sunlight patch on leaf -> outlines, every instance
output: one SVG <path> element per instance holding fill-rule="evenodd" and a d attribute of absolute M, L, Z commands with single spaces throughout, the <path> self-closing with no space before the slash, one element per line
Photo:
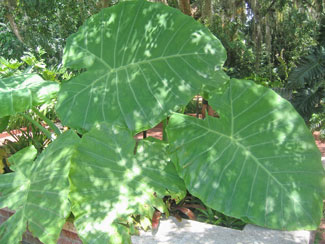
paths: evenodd
<path fill-rule="evenodd" d="M 79 31 L 68 38 L 63 57 L 63 62 L 66 67 L 74 69 L 85 69 L 86 71 L 62 85 L 59 95 L 57 107 L 58 114 L 63 124 L 88 131 L 94 124 L 103 121 L 127 126 L 134 134 L 152 127 L 156 125 L 179 106 L 186 105 L 194 96 L 200 92 L 202 84 L 212 84 L 216 87 L 216 75 L 227 81 L 227 77 L 222 70 L 216 71 L 214 66 L 223 64 L 226 58 L 226 53 L 220 41 L 211 34 L 209 30 L 190 17 L 173 8 L 160 4 L 156 4 L 142 0 L 124 2 L 103 10 L 86 21 Z"/>
<path fill-rule="evenodd" d="M 55 98 L 59 90 L 59 85 L 57 82 L 49 81 L 44 81 L 39 75 L 35 74 L 24 74 L 20 75 L 5 78 L 0 79 L 0 118 L 20 112 L 23 112 L 35 106 L 45 104 L 43 103 L 50 102 L 54 98 Z"/>
<path fill-rule="evenodd" d="M 203 120 L 180 114 L 171 115 L 167 129 L 173 161 L 179 174 L 184 180 L 189 192 L 199 198 L 207 205 L 227 215 L 240 218 L 251 223 L 269 228 L 290 230 L 297 229 L 314 229 L 318 227 L 321 216 L 322 202 L 325 195 L 325 176 L 320 157 L 320 153 L 310 132 L 303 120 L 288 101 L 283 99 L 271 90 L 255 84 L 250 81 L 232 79 L 223 95 L 213 94 L 208 103 L 219 113 L 220 118 L 208 117 Z"/>
<path fill-rule="evenodd" d="M 160 198 L 170 194 L 178 200 L 186 194 L 186 190 L 181 179 L 179 178 L 173 165 L 167 160 L 166 144 L 161 141 L 143 140 L 139 142 L 137 153 L 134 155 L 135 142 L 130 131 L 124 128 L 105 123 L 101 123 L 99 127 L 93 128 L 90 132 L 85 134 L 82 139 L 72 166 L 71 173 L 72 191 L 70 195 L 71 201 L 74 203 L 72 211 L 76 217 L 75 224 L 83 241 L 89 242 L 97 236 L 98 238 L 96 243 L 103 243 L 111 237 L 110 228 L 117 228 L 116 237 L 122 238 L 122 243 L 128 243 L 130 238 L 126 231 L 126 227 L 120 225 L 121 220 L 126 220 L 130 214 L 138 214 L 146 216 L 154 210 L 148 212 L 148 208 L 157 207 L 161 209 L 160 205 L 156 205 L 156 196 Z M 90 227 L 99 229 L 93 229 L 90 235 L 88 231 Z M 106 228 L 101 228 L 106 225 Z M 86 163 L 79 163 L 82 161 Z"/>
<path fill-rule="evenodd" d="M 71 157 L 74 151 L 74 147 L 79 141 L 79 137 L 71 131 L 62 134 L 52 143 L 33 161 L 36 156 L 37 150 L 33 147 L 28 147 L 16 153 L 9 159 L 15 172 L 3 175 L 0 175 L 0 187 L 1 197 L 0 208 L 6 207 L 17 212 L 0 226 L 0 243 L 19 243 L 22 239 L 22 235 L 26 230 L 27 227 L 35 236 L 45 243 L 53 244 L 57 243 L 62 228 L 70 212 L 70 204 L 68 199 L 69 187 L 68 177 L 69 173 Z"/>

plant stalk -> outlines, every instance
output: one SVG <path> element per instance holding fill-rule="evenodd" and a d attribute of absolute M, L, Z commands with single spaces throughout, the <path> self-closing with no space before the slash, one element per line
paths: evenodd
<path fill-rule="evenodd" d="M 163 120 L 163 136 L 162 140 L 165 141 L 169 140 L 167 138 L 167 131 L 166 131 L 168 123 L 168 118 L 167 118 Z"/>
<path fill-rule="evenodd" d="M 33 106 L 32 111 L 35 113 L 43 120 L 47 123 L 47 125 L 57 134 L 55 135 L 60 135 L 61 133 L 61 132 L 57 126 L 49 119 L 45 116 L 37 109 L 34 107 Z"/>
<path fill-rule="evenodd" d="M 22 113 L 23 114 L 21 115 L 33 124 L 43 132 L 46 136 L 47 137 L 52 141 L 53 140 L 52 137 L 51 133 L 42 126 L 37 122 L 30 116 L 26 114 Z"/>

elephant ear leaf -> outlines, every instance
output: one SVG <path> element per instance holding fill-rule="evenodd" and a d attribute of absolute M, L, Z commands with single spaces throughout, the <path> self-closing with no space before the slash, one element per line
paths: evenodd
<path fill-rule="evenodd" d="M 89 130 L 93 124 L 103 121 L 125 125 L 135 133 L 153 127 L 165 118 L 168 113 L 181 105 L 186 105 L 200 90 L 202 83 L 216 85 L 216 76 L 221 80 L 227 78 L 221 68 L 226 58 L 226 54 L 221 42 L 212 35 L 209 30 L 189 16 L 182 14 L 179 10 L 160 4 L 140 0 L 138 1 L 127 1 L 103 10 L 98 14 L 89 19 L 77 32 L 69 37 L 64 52 L 63 60 L 66 67 L 78 69 L 82 68 L 87 70 L 63 85 L 59 95 L 57 111 L 63 123 L 75 128 Z"/>
<path fill-rule="evenodd" d="M 236 80 L 232 79 L 223 96 L 213 96 L 208 102 L 217 110 L 221 118 L 207 117 L 204 121 L 184 115 L 176 114 L 171 117 L 168 127 L 168 135 L 171 145 L 171 150 L 179 175 L 184 179 L 187 189 L 194 195 L 198 197 L 207 205 L 227 215 L 239 218 L 254 224 L 270 228 L 287 230 L 300 229 L 316 229 L 320 221 L 324 196 L 325 182 L 320 153 L 311 134 L 303 120 L 289 103 L 271 90 L 257 85 L 250 81 Z"/>
<path fill-rule="evenodd" d="M 14 76 L 7 78 L 0 79 L 0 118 L 20 112 L 26 111 L 34 106 L 40 105 L 50 101 L 55 97 L 59 89 L 59 84 L 55 82 L 43 80 L 41 77 L 35 74 L 22 74 L 24 75 Z"/>
<path fill-rule="evenodd" d="M 0 243 L 20 243 L 23 234 L 28 226 L 28 229 L 37 238 L 44 243 L 54 244 L 56 243 L 70 210 L 68 197 L 69 189 L 68 173 L 69 174 L 71 155 L 73 154 L 75 144 L 79 142 L 79 137 L 71 131 L 63 133 L 52 143 L 33 161 L 36 155 L 36 149 L 32 147 L 26 148 L 18 152 L 9 158 L 12 168 L 16 172 L 0 175 L 0 208 L 8 207 L 8 208 L 17 212 L 0 226 Z"/>
<path fill-rule="evenodd" d="M 72 211 L 75 217 L 75 225 L 82 240 L 86 243 L 130 243 L 129 231 L 125 222 L 130 215 L 139 215 L 152 219 L 154 212 L 154 207 L 166 213 L 161 198 L 167 195 L 178 198 L 183 198 L 186 194 L 184 183 L 178 176 L 174 166 L 168 159 L 166 151 L 166 144 L 160 141 L 146 140 L 140 141 L 134 154 L 136 142 L 129 130 L 110 125 L 104 122 L 84 135 L 78 148 L 77 153 L 72 165 L 70 174 L 72 189 L 70 196 L 72 204 Z"/>

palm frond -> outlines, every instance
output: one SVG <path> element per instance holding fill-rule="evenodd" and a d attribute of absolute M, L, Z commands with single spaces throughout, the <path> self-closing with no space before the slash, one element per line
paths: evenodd
<path fill-rule="evenodd" d="M 325 92 L 324 88 L 313 89 L 311 88 L 306 88 L 304 89 L 299 89 L 293 96 L 291 101 L 294 107 L 305 120 L 307 123 L 311 117 L 313 113 L 318 113 L 321 109 L 322 111 L 321 101 L 324 96 L 325 98 Z"/>
<path fill-rule="evenodd" d="M 281 88 L 275 87 L 271 89 L 274 91 L 283 98 L 290 101 L 292 99 L 293 93 L 293 89 L 287 88 Z"/>
<path fill-rule="evenodd" d="M 313 49 L 311 53 L 302 59 L 300 64 L 294 69 L 290 73 L 288 79 L 288 88 L 302 88 L 306 86 L 312 88 L 319 85 L 319 83 L 323 82 L 325 78 L 325 48 L 321 46 L 318 46 Z"/>

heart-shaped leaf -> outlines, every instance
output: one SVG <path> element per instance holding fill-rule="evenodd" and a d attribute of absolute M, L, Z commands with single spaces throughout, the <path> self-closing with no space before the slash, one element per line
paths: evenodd
<path fill-rule="evenodd" d="M 27 228 L 44 243 L 52 244 L 56 244 L 63 226 L 70 211 L 68 196 L 69 188 L 68 174 L 69 174 L 71 156 L 74 151 L 74 145 L 79 142 L 79 137 L 71 131 L 62 134 L 42 152 L 42 154 L 33 162 L 36 155 L 36 149 L 31 147 L 18 152 L 9 159 L 11 163 L 11 168 L 16 172 L 0 175 L 0 208 L 7 207 L 17 212 L 0 226 L 0 243 L 20 243 L 23 234 Z"/>
<path fill-rule="evenodd" d="M 207 29 L 192 18 L 183 14 L 179 10 L 162 5 L 139 0 L 123 2 L 113 7 L 105 9 L 90 19 L 81 27 L 79 31 L 68 38 L 63 58 L 65 66 L 78 69 L 82 68 L 88 70 L 62 86 L 59 96 L 57 111 L 63 123 L 76 128 L 89 130 L 94 123 L 103 121 L 127 125 L 134 133 L 153 127 L 166 117 L 170 110 L 174 110 L 181 105 L 186 105 L 192 97 L 200 91 L 202 83 L 214 85 L 227 78 L 221 69 L 226 57 L 225 51 L 220 42 Z"/>
<path fill-rule="evenodd" d="M 220 118 L 207 117 L 204 121 L 184 115 L 176 114 L 171 117 L 167 130 L 174 161 L 180 176 L 184 179 L 187 189 L 194 195 L 198 197 L 207 205 L 227 215 L 233 216 L 261 226 L 279 229 L 314 229 L 318 227 L 320 220 L 325 187 L 324 172 L 321 164 L 320 153 L 311 134 L 303 120 L 289 103 L 271 90 L 257 85 L 250 81 L 236 80 L 231 80 L 228 88 L 222 96 L 213 96 L 209 102 L 218 111 Z"/>
<path fill-rule="evenodd" d="M 22 74 L 24 75 L 14 76 L 7 78 L 0 79 L 0 118 L 20 112 L 26 111 L 34 106 L 40 105 L 50 101 L 55 97 L 59 89 L 59 84 L 55 82 L 49 81 L 45 81 L 39 76 L 35 74 Z"/>
<path fill-rule="evenodd" d="M 163 142 L 156 140 L 143 140 L 138 143 L 136 155 L 134 151 L 136 143 L 128 129 L 113 127 L 105 123 L 102 123 L 83 136 L 75 159 L 72 165 L 70 178 L 72 183 L 71 200 L 73 204 L 72 211 L 75 217 L 75 225 L 82 240 L 87 243 L 130 243 L 130 238 L 126 226 L 121 224 L 132 214 L 140 214 L 152 218 L 154 211 L 153 207 L 157 207 L 160 211 L 164 211 L 161 198 L 166 195 L 181 198 L 185 196 L 186 190 L 183 182 L 178 176 L 173 164 L 168 159 L 166 152 L 166 146 Z"/>

